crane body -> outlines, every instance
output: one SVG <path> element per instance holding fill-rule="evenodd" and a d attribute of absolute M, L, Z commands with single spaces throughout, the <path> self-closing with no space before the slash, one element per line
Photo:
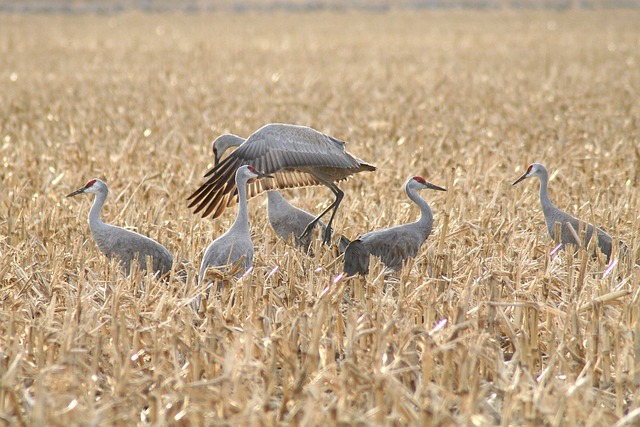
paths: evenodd
<path fill-rule="evenodd" d="M 416 176 L 409 179 L 405 185 L 405 190 L 408 197 L 419 206 L 422 215 L 417 221 L 410 223 L 373 231 L 364 234 L 353 241 L 347 246 L 344 257 L 344 272 L 349 276 L 357 274 L 367 275 L 369 268 L 370 254 L 380 258 L 387 268 L 395 271 L 399 270 L 406 259 L 414 257 L 418 254 L 419 249 L 431 233 L 433 224 L 433 215 L 428 203 L 418 195 L 417 191 L 421 189 L 429 189 L 441 191 L 447 190 L 425 181 L 422 177 Z"/>

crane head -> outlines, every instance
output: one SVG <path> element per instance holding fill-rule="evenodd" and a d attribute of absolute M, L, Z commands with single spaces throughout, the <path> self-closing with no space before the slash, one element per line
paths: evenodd
<path fill-rule="evenodd" d="M 82 187 L 74 191 L 66 196 L 67 198 L 75 196 L 86 192 L 95 193 L 107 191 L 107 187 L 105 183 L 99 179 L 95 178 L 90 180 Z"/>
<path fill-rule="evenodd" d="M 532 163 L 527 169 L 525 173 L 515 181 L 512 185 L 515 185 L 524 180 L 533 176 L 537 176 L 539 177 L 548 174 L 547 170 L 546 170 L 545 166 L 539 163 Z"/>
<path fill-rule="evenodd" d="M 213 141 L 212 145 L 212 149 L 214 156 L 214 167 L 218 165 L 223 154 L 230 148 L 240 146 L 246 139 L 233 134 L 222 134 Z"/>
<path fill-rule="evenodd" d="M 258 178 L 256 179 L 263 178 L 274 178 L 274 176 L 270 175 L 268 175 L 255 169 L 253 166 L 249 165 L 246 166 L 246 167 L 248 171 L 254 175 L 256 175 L 252 178 Z"/>
<path fill-rule="evenodd" d="M 420 176 L 414 176 L 408 181 L 407 185 L 411 184 L 413 182 L 417 183 L 416 189 L 430 189 L 440 191 L 447 191 L 446 189 L 435 185 L 427 181 L 423 178 Z"/>

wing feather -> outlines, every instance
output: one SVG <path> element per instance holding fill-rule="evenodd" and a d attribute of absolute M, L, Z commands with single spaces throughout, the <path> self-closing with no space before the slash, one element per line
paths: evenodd
<path fill-rule="evenodd" d="M 373 231 L 363 235 L 359 238 L 367 247 L 371 254 L 381 259 L 386 266 L 396 270 L 402 267 L 402 262 L 409 258 L 415 257 L 419 251 L 419 249 L 427 238 L 419 234 L 413 224 L 404 224 L 394 227 Z"/>

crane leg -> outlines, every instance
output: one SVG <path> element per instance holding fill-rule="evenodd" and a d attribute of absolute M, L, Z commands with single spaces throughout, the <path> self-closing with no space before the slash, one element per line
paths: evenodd
<path fill-rule="evenodd" d="M 311 234 L 314 228 L 323 216 L 330 210 L 334 208 L 335 202 L 334 202 L 310 222 L 305 228 L 305 229 L 299 237 L 300 240 L 310 239 Z M 330 229 L 330 225 L 327 225 L 325 232 L 325 236 L 327 231 L 329 229 L 329 237 L 331 233 Z"/>
<path fill-rule="evenodd" d="M 310 238 L 311 233 L 313 229 L 323 216 L 333 209 L 333 211 L 329 221 L 327 224 L 323 238 L 323 243 L 328 245 L 331 241 L 332 227 L 332 223 L 336 213 L 338 207 L 344 195 L 344 194 L 336 185 L 332 183 L 329 187 L 332 191 L 335 194 L 336 198 L 332 204 L 330 205 L 308 224 L 303 232 L 299 238 L 301 239 L 306 238 Z"/>
<path fill-rule="evenodd" d="M 330 244 L 331 240 L 332 228 L 332 224 L 338 208 L 344 195 L 344 193 L 337 187 L 334 188 L 338 191 L 334 194 L 336 194 L 336 199 L 333 204 L 334 206 L 333 211 L 329 220 L 326 227 L 324 235 L 323 244 L 328 245 Z"/>

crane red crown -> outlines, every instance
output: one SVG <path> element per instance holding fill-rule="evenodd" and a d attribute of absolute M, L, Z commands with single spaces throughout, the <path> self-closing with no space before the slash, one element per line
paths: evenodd
<path fill-rule="evenodd" d="M 426 180 L 423 178 L 419 176 L 414 176 L 413 179 L 414 180 L 422 184 L 426 184 Z"/>
<path fill-rule="evenodd" d="M 94 179 L 92 179 L 85 184 L 85 188 L 88 188 L 94 185 L 92 184 L 95 184 L 96 180 Z"/>
<path fill-rule="evenodd" d="M 249 165 L 247 167 L 249 171 L 254 172 L 252 173 L 257 173 L 256 169 L 253 166 Z"/>

